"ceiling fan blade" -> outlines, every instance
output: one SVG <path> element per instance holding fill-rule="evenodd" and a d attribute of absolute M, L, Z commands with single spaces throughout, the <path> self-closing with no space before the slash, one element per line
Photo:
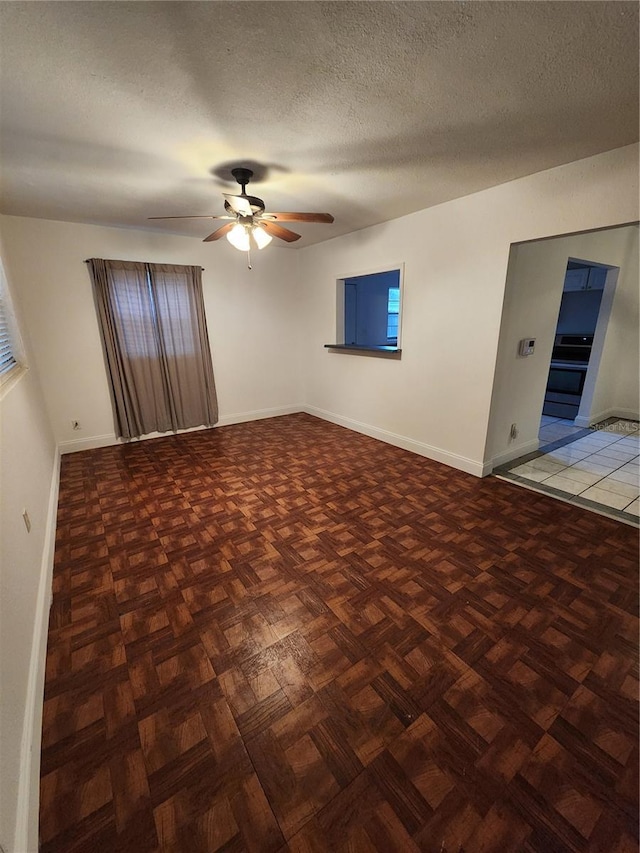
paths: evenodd
<path fill-rule="evenodd" d="M 302 236 L 288 229 L 283 227 L 272 221 L 266 220 L 260 220 L 260 226 L 264 228 L 268 233 L 287 242 L 293 242 L 299 239 Z"/>
<path fill-rule="evenodd" d="M 234 212 L 244 216 L 251 216 L 253 212 L 249 199 L 244 196 L 232 195 L 224 193 L 223 195 Z"/>
<path fill-rule="evenodd" d="M 224 215 L 196 215 L 194 216 L 160 216 L 148 217 L 149 220 L 155 220 L 178 219 L 198 219 L 202 218 L 209 219 L 234 219 L 235 217 L 228 216 Z"/>
<path fill-rule="evenodd" d="M 217 240 L 226 235 L 234 226 L 236 222 L 232 222 L 222 226 L 208 236 L 204 238 L 203 242 L 209 242 Z"/>
<path fill-rule="evenodd" d="M 278 212 L 276 213 L 268 213 L 262 214 L 266 217 L 274 217 L 278 221 L 296 221 L 305 222 L 326 223 L 328 224 L 334 222 L 334 218 L 331 214 L 325 213 L 291 212 Z"/>

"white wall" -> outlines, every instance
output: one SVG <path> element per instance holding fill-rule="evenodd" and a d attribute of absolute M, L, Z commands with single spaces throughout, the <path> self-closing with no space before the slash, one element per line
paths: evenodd
<path fill-rule="evenodd" d="M 298 253 L 276 247 L 254 253 L 252 270 L 247 269 L 246 256 L 226 244 L 205 244 L 197 239 L 141 231 L 5 216 L 0 218 L 6 251 L 22 301 L 55 437 L 64 451 L 114 441 L 113 417 L 89 274 L 84 260 L 93 257 L 199 265 L 204 267 L 203 288 L 219 404 L 221 424 L 268 413 L 299 409 L 302 402 L 300 361 L 297 355 L 300 335 L 299 288 L 294 274 Z M 71 420 L 79 420 L 81 431 L 72 431 Z"/>
<path fill-rule="evenodd" d="M 624 234 L 616 235 L 620 241 L 618 252 L 620 271 L 617 282 L 599 370 L 597 375 L 590 415 L 591 423 L 615 413 L 637 418 L 640 413 L 640 335 L 639 312 L 640 283 L 639 266 L 639 232 L 636 226 L 625 230 Z"/>
<path fill-rule="evenodd" d="M 37 820 L 40 755 L 40 727 L 44 670 L 44 657 L 51 581 L 53 540 L 57 492 L 57 456 L 37 373 L 28 354 L 29 369 L 0 393 L 0 758 L 0 844 L 7 853 L 37 850 Z M 27 532 L 21 515 L 26 508 L 31 521 L 31 531 Z M 15 289 L 13 301 L 19 319 L 23 316 Z M 7 263 L 6 271 L 11 284 L 11 268 Z M 26 345 L 25 325 L 21 324 Z"/>
<path fill-rule="evenodd" d="M 516 245 L 511 250 L 486 456 L 498 464 L 535 449 L 568 258 L 588 260 L 620 268 L 604 345 L 592 410 L 594 422 L 614 411 L 631 415 L 638 412 L 638 227 L 633 226 Z M 518 341 L 526 337 L 537 338 L 535 354 L 525 359 L 517 356 Z M 511 423 L 518 424 L 519 434 L 515 442 L 508 441 Z"/>
<path fill-rule="evenodd" d="M 205 298 L 222 424 L 260 413 L 291 411 L 305 404 L 309 411 L 368 432 L 476 474 L 486 472 L 485 448 L 510 245 L 516 242 L 637 220 L 638 216 L 638 146 L 629 146 L 509 183 L 297 252 L 271 246 L 255 257 L 253 271 L 246 270 L 244 256 L 225 245 L 205 244 L 196 239 L 140 231 L 2 216 L 6 250 L 22 300 L 56 440 L 67 450 L 113 440 L 113 420 L 89 277 L 84 259 L 90 256 L 202 264 Z M 405 261 L 401 360 L 325 351 L 322 344 L 335 342 L 336 312 L 335 279 L 395 267 Z M 80 420 L 82 431 L 72 431 L 72 419 Z"/>
<path fill-rule="evenodd" d="M 387 223 L 303 249 L 301 286 L 307 333 L 304 338 L 305 400 L 309 411 L 388 440 L 475 474 L 486 473 L 485 448 L 510 245 L 519 241 L 630 222 L 638 219 L 638 145 L 633 145 L 524 178 Z M 401 361 L 323 350 L 323 344 L 335 341 L 335 279 L 393 266 L 405 260 Z"/>

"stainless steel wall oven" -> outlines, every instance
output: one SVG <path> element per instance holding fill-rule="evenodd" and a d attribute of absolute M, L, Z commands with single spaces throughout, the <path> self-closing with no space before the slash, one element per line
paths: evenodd
<path fill-rule="evenodd" d="M 543 409 L 545 415 L 574 419 L 577 415 L 584 387 L 593 340 L 593 334 L 583 335 L 558 335 L 554 345 Z"/>

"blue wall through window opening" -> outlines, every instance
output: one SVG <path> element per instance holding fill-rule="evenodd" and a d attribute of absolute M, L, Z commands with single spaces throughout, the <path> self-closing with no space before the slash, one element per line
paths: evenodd
<path fill-rule="evenodd" d="M 344 278 L 344 344 L 367 346 L 392 346 L 397 344 L 400 306 L 400 270 L 396 269 L 372 274 Z"/>

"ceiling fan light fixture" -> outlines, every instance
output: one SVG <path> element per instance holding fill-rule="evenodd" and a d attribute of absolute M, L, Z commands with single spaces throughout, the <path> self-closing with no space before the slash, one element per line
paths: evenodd
<path fill-rule="evenodd" d="M 257 225 L 252 228 L 252 235 L 258 249 L 262 249 L 268 245 L 272 240 L 271 234 L 270 236 L 263 227 Z"/>
<path fill-rule="evenodd" d="M 281 222 L 331 223 L 335 220 L 331 214 L 316 212 L 265 212 L 264 200 L 246 193 L 246 187 L 253 175 L 253 170 L 243 167 L 231 169 L 231 173 L 241 187 L 241 194 L 237 195 L 223 192 L 225 213 L 221 215 L 202 215 L 170 217 L 171 216 L 149 217 L 153 219 L 200 219 L 227 220 L 226 224 L 221 226 L 204 238 L 203 242 L 215 242 L 226 236 L 231 245 L 238 250 L 248 253 L 250 269 L 250 254 L 253 235 L 253 243 L 260 250 L 269 245 L 274 237 L 287 243 L 291 243 L 301 239 L 301 235 L 283 226 Z"/>
<path fill-rule="evenodd" d="M 249 251 L 250 247 L 249 229 L 238 222 L 233 227 L 226 236 L 228 241 L 237 249 L 241 251 Z"/>

